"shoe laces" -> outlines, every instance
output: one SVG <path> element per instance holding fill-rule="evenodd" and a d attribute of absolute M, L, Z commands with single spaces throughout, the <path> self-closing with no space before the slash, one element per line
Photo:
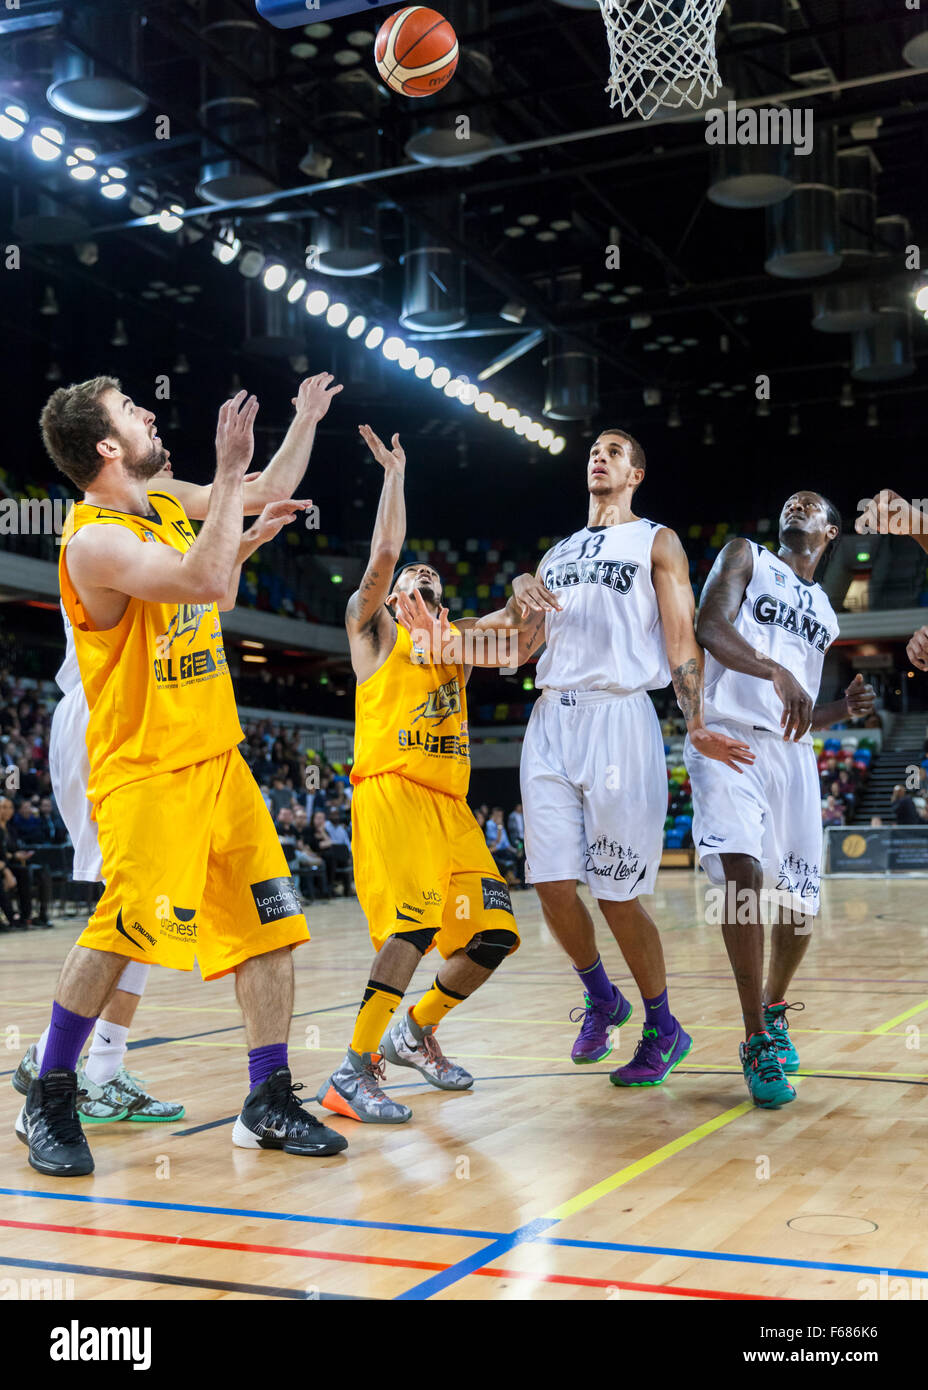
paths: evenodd
<path fill-rule="evenodd" d="M 632 1064 L 651 1065 L 661 1064 L 658 1043 L 658 1036 L 656 1028 L 645 1028 L 642 1035 L 637 1044 L 632 1060 Z"/>
<path fill-rule="evenodd" d="M 798 1002 L 765 1007 L 765 1012 L 768 1016 L 769 1025 L 781 1031 L 789 1033 L 789 1022 L 786 1016 L 787 1011 L 792 1010 L 802 1011 L 805 1007 L 804 1002 Z"/>
<path fill-rule="evenodd" d="M 43 1108 L 47 1116 L 49 1129 L 56 1141 L 69 1144 L 80 1143 L 83 1137 L 83 1132 L 76 1108 L 76 1100 L 88 1093 L 83 1089 L 73 1090 L 67 1082 L 50 1082 L 46 1079 L 43 1083 Z"/>
<path fill-rule="evenodd" d="M 615 1007 L 614 1002 L 595 1000 L 585 993 L 585 1003 L 583 1007 L 577 1007 L 571 1010 L 570 1021 L 576 1023 L 582 1021 L 581 1036 L 590 1036 L 599 1028 L 607 1026 Z"/>
<path fill-rule="evenodd" d="M 450 1070 L 450 1064 L 444 1054 L 433 1033 L 424 1033 L 422 1041 L 422 1046 L 428 1060 L 436 1069 L 440 1073 L 444 1073 Z"/>
<path fill-rule="evenodd" d="M 759 1038 L 747 1044 L 749 1063 L 752 1069 L 763 1082 L 771 1082 L 782 1077 L 782 1068 L 777 1055 L 775 1041 L 768 1036 Z"/>
<path fill-rule="evenodd" d="M 383 1098 L 380 1084 L 386 1080 L 386 1065 L 382 1057 L 378 1054 L 371 1054 L 370 1061 L 359 1073 L 359 1086 L 363 1094 L 368 1098 L 378 1100 Z"/>

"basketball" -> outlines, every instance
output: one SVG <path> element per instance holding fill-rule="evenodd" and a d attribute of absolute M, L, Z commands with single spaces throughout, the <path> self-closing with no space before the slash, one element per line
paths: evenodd
<path fill-rule="evenodd" d="M 457 67 L 459 48 L 456 34 L 451 24 L 436 10 L 423 6 L 408 6 L 387 18 L 377 36 L 375 46 L 376 65 L 381 78 L 394 91 L 410 97 L 427 97 L 440 90 L 450 81 Z"/>

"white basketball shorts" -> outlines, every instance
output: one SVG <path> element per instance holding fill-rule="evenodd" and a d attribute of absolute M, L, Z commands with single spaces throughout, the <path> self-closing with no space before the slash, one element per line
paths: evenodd
<path fill-rule="evenodd" d="M 74 863 L 72 876 L 75 880 L 93 882 L 102 880 L 102 861 L 95 822 L 91 821 L 91 807 L 86 795 L 89 776 L 89 764 L 86 746 L 86 734 L 89 712 L 83 687 L 78 685 L 63 697 L 54 711 L 49 742 L 49 771 L 55 800 L 74 847 Z"/>
<path fill-rule="evenodd" d="M 560 692 L 546 689 L 534 707 L 524 739 L 521 760 L 521 783 L 525 830 L 526 876 L 529 883 L 575 880 L 586 884 L 596 899 L 623 901 L 653 892 L 661 856 L 668 799 L 668 782 L 660 727 L 654 706 L 646 693 L 622 697 L 599 691 Z"/>
<path fill-rule="evenodd" d="M 720 854 L 747 854 L 761 863 L 764 874 L 763 886 L 781 906 L 810 915 L 818 914 L 820 901 L 820 871 L 823 839 L 820 788 L 816 759 L 812 744 L 786 743 L 779 734 L 715 719 L 710 727 L 749 744 L 757 759 L 740 773 L 695 751 L 687 736 L 683 756 L 692 784 L 694 812 L 693 838 L 701 863 L 713 885 L 725 883 Z"/>

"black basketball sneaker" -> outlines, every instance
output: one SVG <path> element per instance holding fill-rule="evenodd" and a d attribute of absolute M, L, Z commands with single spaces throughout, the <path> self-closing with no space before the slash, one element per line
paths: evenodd
<path fill-rule="evenodd" d="M 286 1152 L 304 1156 L 330 1156 L 344 1151 L 348 1146 L 347 1140 L 337 1132 L 328 1128 L 302 1107 L 305 1102 L 294 1093 L 302 1087 L 302 1083 L 293 1084 L 289 1067 L 280 1067 L 269 1078 L 251 1091 L 233 1128 L 233 1144 L 243 1148 L 281 1149 Z"/>
<path fill-rule="evenodd" d="M 78 1084 L 75 1070 L 55 1069 L 30 1082 L 25 1103 L 16 1121 L 16 1134 L 29 1147 L 29 1163 L 38 1172 L 56 1177 L 83 1176 L 93 1172 L 94 1162 L 77 1113 Z"/>

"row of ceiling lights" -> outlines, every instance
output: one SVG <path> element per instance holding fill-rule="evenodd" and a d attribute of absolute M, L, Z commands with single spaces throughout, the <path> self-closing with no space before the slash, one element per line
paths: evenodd
<path fill-rule="evenodd" d="M 468 406 L 556 456 L 566 447 L 566 440 L 544 425 L 478 388 L 464 376 L 455 376 L 447 366 L 440 365 L 397 336 L 388 334 L 381 324 L 371 324 L 363 314 L 353 314 L 344 302 L 330 299 L 328 292 L 319 288 L 309 290 L 306 276 L 300 271 L 293 271 L 281 260 L 267 256 L 256 246 L 245 246 L 229 228 L 215 238 L 212 255 L 224 265 L 236 263 L 239 271 L 246 279 L 255 280 L 260 276 L 264 289 L 270 293 L 284 291 L 288 303 L 295 305 L 302 301 L 308 316 L 322 318 L 331 328 L 345 328 L 348 337 L 353 340 L 361 339 L 368 350 L 380 349 L 386 360 L 396 362 L 402 370 L 411 371 L 421 380 L 429 380 L 432 386 L 463 405 Z"/>

